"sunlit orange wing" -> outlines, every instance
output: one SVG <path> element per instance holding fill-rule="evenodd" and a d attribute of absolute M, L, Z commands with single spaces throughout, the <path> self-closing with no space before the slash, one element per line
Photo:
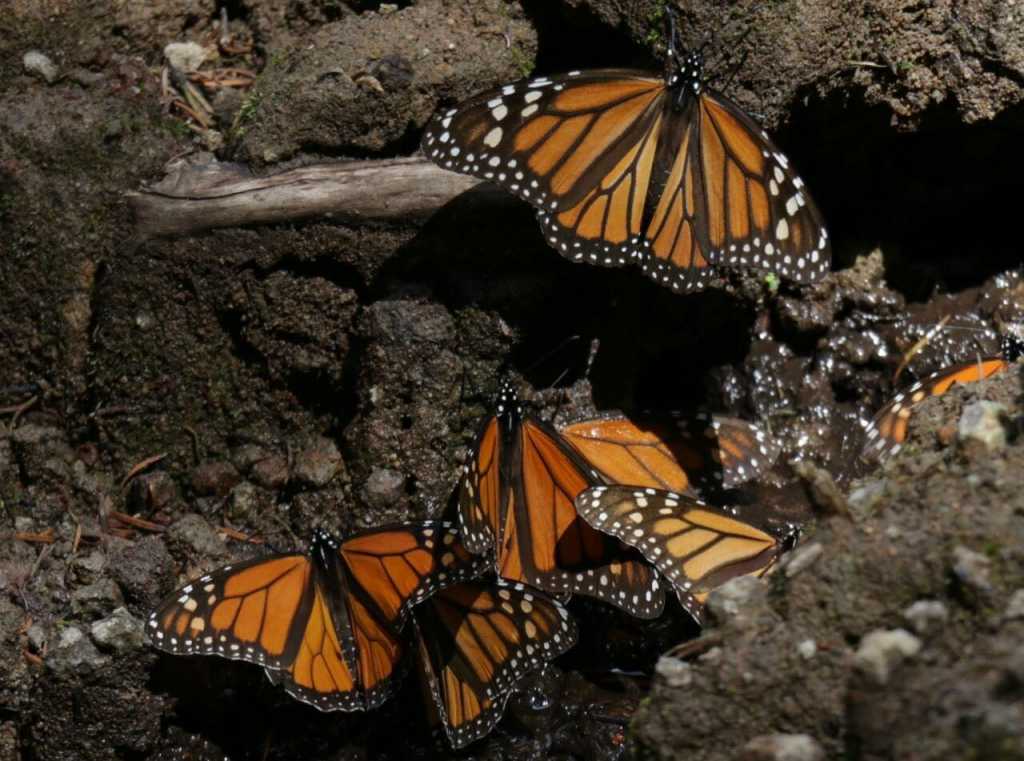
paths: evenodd
<path fill-rule="evenodd" d="M 605 531 L 638 549 L 672 584 L 682 605 L 700 624 L 703 620 L 703 604 L 708 592 L 732 578 L 745 575 L 763 575 L 772 567 L 781 553 L 795 541 L 795 527 L 786 524 L 777 532 L 769 532 L 764 526 L 756 526 L 727 511 L 679 494 L 650 488 L 642 489 L 625 486 L 600 486 L 582 493 L 577 499 L 578 512 L 594 528 Z"/>
<path fill-rule="evenodd" d="M 955 365 L 936 372 L 895 395 L 875 416 L 866 431 L 866 442 L 861 455 L 867 458 L 882 461 L 899 451 L 907 437 L 914 408 L 926 399 L 944 394 L 955 385 L 971 383 L 986 379 L 1007 369 L 1012 364 L 1003 357 L 989 357 L 974 362 Z"/>
<path fill-rule="evenodd" d="M 644 419 L 613 415 L 601 418 L 576 422 L 561 429 L 562 435 L 608 483 L 657 488 L 696 496 L 694 488 L 717 485 L 729 489 L 760 476 L 772 466 L 779 453 L 779 445 L 756 425 L 734 418 L 697 416 L 686 419 Z"/>

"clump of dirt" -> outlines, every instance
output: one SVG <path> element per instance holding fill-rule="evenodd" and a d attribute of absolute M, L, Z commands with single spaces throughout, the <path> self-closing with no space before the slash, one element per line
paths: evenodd
<path fill-rule="evenodd" d="M 1017 475 L 1024 466 L 1024 448 L 1018 442 L 993 452 L 964 441 L 938 445 L 940 433 L 972 399 L 1002 400 L 1012 421 L 1023 419 L 1021 372 L 1017 369 L 923 403 L 907 449 L 881 473 L 852 484 L 847 514 L 819 518 L 789 562 L 768 581 L 768 594 L 701 635 L 709 643 L 705 653 L 686 665 L 670 657 L 661 660 L 651 700 L 642 704 L 632 724 L 644 758 L 676 758 L 681 751 L 697 759 L 734 759 L 753 738 L 770 733 L 806 734 L 816 739 L 828 757 L 883 758 L 1012 758 L 1021 752 L 1018 645 L 1021 634 L 1022 556 L 1024 545 L 1020 515 L 1024 505 Z M 906 648 L 877 646 L 878 632 L 901 631 Z"/>
<path fill-rule="evenodd" d="M 608 409 L 715 410 L 760 420 L 784 445 L 778 469 L 739 499 L 800 521 L 822 497 L 808 495 L 790 465 L 805 460 L 841 483 L 828 505 L 850 511 L 808 524 L 802 548 L 822 553 L 800 573 L 777 573 L 762 603 L 705 634 L 709 648 L 695 663 L 661 662 L 650 701 L 648 675 L 661 652 L 696 632 L 677 608 L 653 624 L 636 622 L 584 601 L 572 603 L 585 637 L 559 664 L 521 687 L 498 730 L 470 752 L 477 758 L 620 758 L 634 742 L 641 753 L 725 757 L 768 732 L 808 733 L 829 752 L 878 758 L 924 747 L 929 757 L 991 756 L 1020 742 L 1015 590 L 1019 588 L 1020 439 L 993 454 L 952 442 L 961 401 L 978 394 L 1004 402 L 1011 422 L 1020 416 L 1015 374 L 930 401 L 915 418 L 906 451 L 879 475 L 858 458 L 865 420 L 899 387 L 948 363 L 998 352 L 998 336 L 1024 317 L 1019 240 L 1000 223 L 1019 174 L 1019 47 L 999 9 L 981 3 L 917 10 L 883 4 L 862 15 L 821 5 L 689 6 L 686 33 L 696 44 L 711 27 L 719 31 L 709 65 L 723 73 L 750 51 L 727 91 L 773 128 L 826 211 L 836 248 L 835 272 L 813 288 L 779 284 L 754 273 L 726 273 L 705 293 L 676 297 L 634 272 L 573 265 L 545 245 L 531 210 L 480 188 L 450 202 L 425 224 L 343 225 L 326 219 L 257 229 L 228 229 L 169 240 L 138 240 L 121 193 L 160 176 L 163 162 L 218 145 L 162 102 L 161 57 L 167 42 L 216 40 L 225 30 L 220 5 L 202 0 L 137 4 L 93 0 L 70 7 L 17 2 L 0 28 L 0 438 L 0 759 L 40 759 L 445 757 L 413 677 L 393 701 L 368 715 L 323 715 L 284 696 L 254 666 L 156 655 L 141 642 L 141 623 L 156 602 L 184 581 L 233 559 L 302 546 L 317 525 L 337 532 L 444 512 L 464 454 L 504 372 L 532 388 L 538 414 L 562 421 Z M 263 163 L 412 153 L 431 110 L 519 76 L 596 65 L 655 65 L 662 3 L 398 3 L 249 0 L 225 5 L 231 37 L 251 41 L 257 85 L 227 110 L 239 119 L 218 157 Z M 921 643 L 883 685 L 850 664 L 871 631 L 903 627 Z M 31 50 L 46 56 L 58 74 L 52 81 L 23 62 Z M 898 635 L 887 647 L 914 649 Z"/>

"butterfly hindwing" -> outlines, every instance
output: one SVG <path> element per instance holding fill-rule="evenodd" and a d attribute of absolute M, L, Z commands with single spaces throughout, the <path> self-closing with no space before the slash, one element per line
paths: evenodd
<path fill-rule="evenodd" d="M 575 624 L 564 605 L 520 584 L 499 582 L 476 581 L 459 584 L 445 589 L 417 608 L 414 614 L 422 666 L 452 745 L 459 748 L 487 734 L 501 717 L 506 702 L 517 681 L 525 675 L 542 667 L 575 644 L 577 633 Z"/>
<path fill-rule="evenodd" d="M 955 385 L 978 382 L 1007 369 L 1011 365 L 1003 356 L 980 359 L 974 362 L 960 364 L 945 368 L 917 382 L 894 396 L 875 416 L 866 428 L 866 441 L 862 451 L 862 457 L 880 462 L 884 461 L 899 451 L 907 437 L 914 408 L 928 398 L 942 395 Z"/>
<path fill-rule="evenodd" d="M 599 486 L 582 493 L 576 501 L 580 514 L 593 527 L 611 534 L 639 550 L 664 576 L 673 586 L 682 605 L 700 623 L 703 619 L 703 603 L 709 591 L 732 578 L 744 575 L 763 575 L 771 568 L 782 551 L 787 548 L 794 529 L 787 526 L 782 539 L 727 512 L 683 495 L 649 488 L 643 489 L 626 486 Z"/>

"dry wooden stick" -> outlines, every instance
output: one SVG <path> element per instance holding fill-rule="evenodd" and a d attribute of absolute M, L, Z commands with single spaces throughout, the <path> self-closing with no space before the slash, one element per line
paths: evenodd
<path fill-rule="evenodd" d="M 134 214 L 137 239 L 143 240 L 166 236 L 183 235 L 214 228 L 289 222 L 323 216 L 349 223 L 372 221 L 422 221 L 458 195 L 481 183 L 479 179 L 447 171 L 420 157 L 380 160 L 352 161 L 304 166 L 267 176 L 254 176 L 242 165 L 210 161 L 206 163 L 178 162 L 161 182 L 126 195 Z"/>

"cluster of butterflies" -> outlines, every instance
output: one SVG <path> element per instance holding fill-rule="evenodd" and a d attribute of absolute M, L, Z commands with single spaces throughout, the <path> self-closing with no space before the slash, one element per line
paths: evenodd
<path fill-rule="evenodd" d="M 697 489 L 718 493 L 764 473 L 773 464 L 779 449 L 757 426 L 730 417 L 648 421 L 612 415 L 556 428 L 524 410 L 511 383 L 504 382 L 493 413 L 485 421 L 458 484 L 457 522 L 428 521 L 374 528 L 341 541 L 318 529 L 307 553 L 277 554 L 227 566 L 192 581 L 153 611 L 146 627 L 152 644 L 174 654 L 208 654 L 258 663 L 293 696 L 322 710 L 360 710 L 376 707 L 393 692 L 408 650 L 415 653 L 452 745 L 458 748 L 490 732 L 518 680 L 568 650 L 576 642 L 577 628 L 564 603 L 573 594 L 589 595 L 645 620 L 661 615 L 670 589 L 695 620 L 702 621 L 704 600 L 713 588 L 737 575 L 767 573 L 796 537 L 794 525 L 770 525 L 700 501 Z M 411 619 L 412 646 L 404 630 Z"/>
<path fill-rule="evenodd" d="M 457 523 L 434 521 L 377 528 L 341 540 L 317 530 L 307 553 L 278 554 L 223 567 L 185 586 L 152 613 L 146 630 L 155 647 L 174 654 L 210 654 L 257 663 L 292 695 L 325 711 L 374 709 L 393 692 L 408 651 L 416 655 L 452 744 L 461 747 L 491 731 L 517 681 L 566 651 L 577 640 L 577 627 L 564 604 L 572 594 L 590 596 L 643 619 L 660 616 L 670 590 L 698 623 L 709 591 L 732 577 L 767 574 L 796 539 L 798 527 L 702 502 L 698 495 L 719 493 L 766 473 L 779 449 L 757 426 L 736 419 L 640 420 L 615 415 L 558 429 L 525 412 L 512 386 L 506 383 L 476 442 L 458 485 Z M 804 283 L 822 278 L 830 268 L 830 243 L 820 213 L 788 159 L 737 105 L 705 84 L 700 53 L 684 53 L 670 7 L 666 74 L 608 69 L 529 79 L 484 93 L 435 116 L 426 129 L 422 150 L 439 165 L 495 182 L 534 206 L 545 238 L 563 257 L 606 266 L 638 265 L 659 283 L 682 292 L 699 288 L 721 267 L 755 267 Z M 896 397 L 870 425 L 868 449 L 877 456 L 891 453 L 904 440 L 912 405 L 957 383 L 978 379 L 1006 368 L 1006 357 L 943 371 Z"/>

